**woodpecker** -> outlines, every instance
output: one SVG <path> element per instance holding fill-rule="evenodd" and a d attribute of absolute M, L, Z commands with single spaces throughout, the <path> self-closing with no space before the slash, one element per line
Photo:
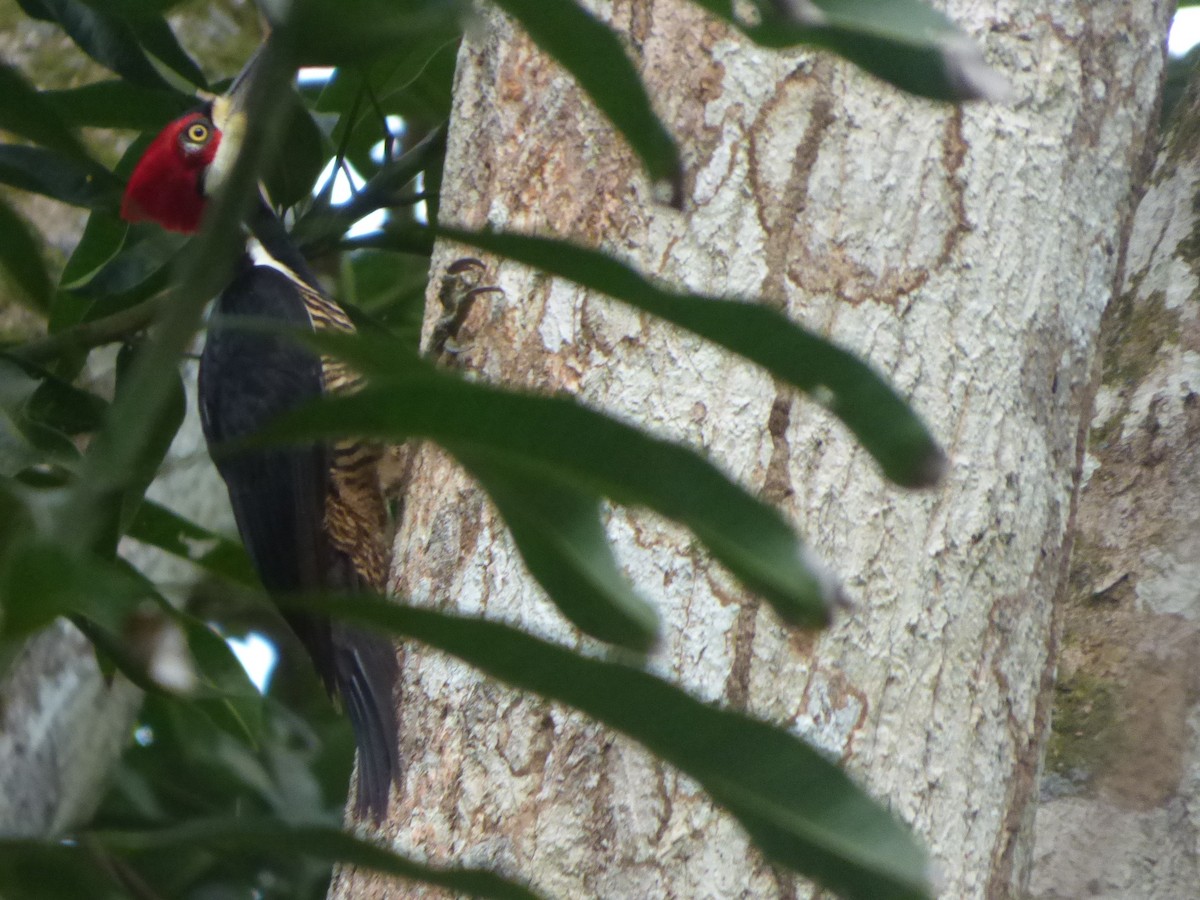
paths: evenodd
<path fill-rule="evenodd" d="M 309 350 L 290 335 L 220 326 L 221 319 L 250 317 L 317 332 L 355 330 L 345 311 L 326 293 L 264 200 L 260 202 L 234 277 L 217 299 L 200 363 L 199 408 L 208 448 L 226 485 L 240 536 L 266 590 L 276 595 L 326 590 L 383 592 L 387 576 L 387 514 L 376 471 L 379 451 L 368 443 L 352 441 L 226 452 L 222 445 L 254 434 L 275 418 L 322 395 L 354 391 L 357 376 L 338 360 Z M 330 694 L 341 699 L 355 731 L 358 754 L 357 816 L 382 820 L 399 768 L 394 698 L 398 667 L 394 645 L 379 635 L 315 615 L 287 612 L 284 616 L 305 647 Z M 165 127 L 150 144 L 129 178 L 120 213 L 128 221 L 152 220 L 168 230 L 196 233 L 209 198 L 220 188 L 236 157 L 245 125 L 245 98 L 255 64 L 252 60 L 225 96 L 213 98 Z"/>

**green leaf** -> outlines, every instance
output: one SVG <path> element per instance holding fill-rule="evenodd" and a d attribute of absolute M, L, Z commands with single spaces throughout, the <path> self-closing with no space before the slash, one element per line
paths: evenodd
<path fill-rule="evenodd" d="M 108 405 L 102 398 L 90 392 L 76 387 L 69 382 L 26 363 L 21 363 L 28 373 L 39 379 L 39 385 L 25 405 L 24 412 L 30 419 L 66 435 L 77 435 L 95 430 L 101 424 Z"/>
<path fill-rule="evenodd" d="M 652 607 L 630 589 L 612 553 L 601 519 L 599 498 L 562 483 L 531 477 L 518 467 L 507 466 L 501 461 L 459 450 L 459 459 L 485 488 L 506 523 L 529 570 L 563 613 L 580 629 L 604 641 L 643 651 L 650 649 L 658 637 L 658 619 Z"/>
<path fill-rule="evenodd" d="M 91 833 L 92 838 L 116 853 L 155 851 L 180 846 L 205 846 L 226 855 L 271 853 L 292 858 L 321 859 L 370 869 L 446 888 L 455 894 L 511 900 L 531 900 L 537 896 L 525 887 L 484 870 L 463 868 L 445 869 L 434 867 L 400 855 L 331 827 L 312 825 L 287 824 L 276 819 L 241 817 L 196 820 L 170 828 L 137 832 L 104 831 Z"/>
<path fill-rule="evenodd" d="M 28 373 L 17 362 L 0 357 L 0 476 L 9 477 L 24 469 L 41 461 L 41 456 L 24 433 L 24 418 L 20 410 L 37 389 L 37 380 Z"/>
<path fill-rule="evenodd" d="M 465 5 L 455 0 L 411 0 L 402 4 L 385 0 L 358 0 L 352 3 L 329 3 L 322 0 L 296 0 L 288 14 L 287 25 L 301 65 L 319 66 L 370 63 L 424 34 L 446 34 L 447 29 L 456 29 L 459 15 Z"/>
<path fill-rule="evenodd" d="M 496 5 L 518 20 L 535 43 L 567 69 L 628 142 L 655 183 L 664 187 L 672 205 L 678 208 L 682 203 L 682 166 L 674 140 L 653 111 L 648 94 L 616 34 L 589 12 L 570 0 L 548 3 L 543 0 L 495 0 Z"/>
<path fill-rule="evenodd" d="M 294 93 L 287 100 L 289 111 L 282 142 L 282 151 L 264 173 L 263 177 L 272 204 L 279 207 L 289 207 L 310 196 L 314 185 L 330 155 L 324 136 L 308 111 Z"/>
<path fill-rule="evenodd" d="M 161 234 L 163 230 L 146 224 L 132 226 L 121 220 L 115 207 L 111 210 L 93 212 L 89 217 L 82 236 L 67 262 L 60 280 L 60 287 L 67 291 L 83 288 L 103 271 L 125 247 L 127 236 L 132 238 L 131 246 Z M 145 135 L 132 141 L 115 168 L 119 176 L 127 177 L 143 154 L 151 141 L 151 136 Z M 78 308 L 79 304 L 68 301 L 65 309 L 60 309 L 61 303 L 57 303 L 50 320 L 50 330 L 54 332 L 81 320 L 82 314 Z"/>
<path fill-rule="evenodd" d="M 798 738 L 775 726 L 700 702 L 677 687 L 634 667 L 585 657 L 502 624 L 409 607 L 371 598 L 305 598 L 300 605 L 343 619 L 363 623 L 409 637 L 456 656 L 490 676 L 516 687 L 574 707 L 641 743 L 653 753 L 695 779 L 748 829 L 756 844 L 774 860 L 850 898 L 913 900 L 931 897 L 926 856 L 913 836 L 832 762 Z"/>
<path fill-rule="evenodd" d="M 17 838 L 0 839 L 0 896 L 12 900 L 78 900 L 85 897 L 91 900 L 127 900 L 131 896 L 111 879 L 111 871 L 86 848 L 75 842 L 56 842 Z"/>
<path fill-rule="evenodd" d="M 339 66 L 314 101 L 319 112 L 338 113 L 330 132 L 330 140 L 336 148 L 336 156 L 346 160 L 368 180 L 376 169 L 390 167 L 387 159 L 376 162 L 376 146 L 389 140 L 392 161 L 402 151 L 409 151 L 426 140 L 428 132 L 441 128 L 449 117 L 451 91 L 459 34 L 457 23 L 448 19 L 444 28 L 411 34 L 397 42 L 390 53 L 369 66 Z M 385 130 L 386 118 L 398 115 L 403 121 L 402 129 L 395 129 L 394 124 Z M 444 153 L 443 134 L 438 143 Z"/>
<path fill-rule="evenodd" d="M 75 134 L 66 124 L 46 94 L 40 93 L 27 83 L 22 75 L 10 66 L 0 63 L 0 97 L 4 98 L 0 106 L 0 129 L 5 129 L 67 156 L 90 162 L 90 157 Z"/>
<path fill-rule="evenodd" d="M 80 318 L 54 316 L 55 330 L 65 325 L 113 313 L 143 299 L 166 286 L 171 265 L 187 242 L 187 236 L 163 230 L 153 223 L 139 223 L 130 225 L 118 252 L 95 270 L 78 278 L 71 291 L 76 297 L 96 301 Z M 104 247 L 96 246 L 97 257 L 103 253 Z"/>
<path fill-rule="evenodd" d="M 347 156 L 365 176 L 371 163 L 368 151 L 383 138 L 380 114 L 395 114 L 404 118 L 407 135 L 422 125 L 438 125 L 448 118 L 452 75 L 461 32 L 456 22 L 448 20 L 442 29 L 431 29 L 407 35 L 395 44 L 388 56 L 368 67 L 340 66 L 320 92 L 314 107 L 321 112 L 337 112 L 340 116 L 332 136 L 335 143 L 347 147 Z M 350 128 L 356 132 L 347 144 L 343 139 Z"/>
<path fill-rule="evenodd" d="M 566 484 L 583 494 L 602 495 L 624 504 L 646 506 L 687 526 L 722 564 L 750 589 L 765 597 L 786 621 L 809 626 L 827 625 L 837 589 L 828 582 L 778 511 L 754 498 L 690 448 L 654 438 L 567 399 L 517 394 L 431 372 L 404 377 L 396 372 L 403 346 L 388 351 L 386 343 L 364 354 L 365 339 L 326 335 L 315 342 L 362 366 L 381 380 L 353 396 L 326 399 L 282 418 L 264 437 L 283 440 L 352 434 L 386 439 L 430 438 L 455 455 L 496 462 L 530 480 Z M 383 355 L 383 367 L 378 367 L 374 354 Z"/>
<path fill-rule="evenodd" d="M 453 85 L 460 41 L 455 39 L 436 50 L 416 77 L 410 81 L 405 81 L 401 78 L 382 84 L 381 90 L 388 92 L 380 102 L 386 112 L 400 116 L 413 134 L 422 134 L 433 128 L 444 124 L 450 117 L 453 97 Z"/>
<path fill-rule="evenodd" d="M 155 644 L 164 627 L 162 614 L 145 614 L 139 622 L 140 611 L 133 608 L 127 608 L 125 620 L 137 624 L 131 639 L 120 630 L 123 622 L 99 623 L 83 613 L 69 615 L 69 619 L 91 644 L 102 672 L 107 679 L 119 672 L 135 686 L 148 693 L 167 691 L 152 676 L 150 671 Z M 153 588 L 147 588 L 147 593 L 153 593 Z"/>
<path fill-rule="evenodd" d="M 188 240 L 186 236 L 164 230 L 154 223 L 144 222 L 130 225 L 119 218 L 115 211 L 93 211 L 81 238 L 65 267 L 49 320 L 49 331 L 55 334 L 83 323 L 112 316 L 137 305 L 162 290 L 168 282 L 170 265 Z M 148 136 L 133 142 L 118 163 L 117 172 L 122 174 L 132 169 L 150 140 Z"/>
<path fill-rule="evenodd" d="M 0 476 L 11 477 L 28 468 L 43 462 L 43 455 L 24 433 L 19 422 L 10 410 L 0 408 Z"/>
<path fill-rule="evenodd" d="M 115 554 L 118 541 L 136 514 L 146 489 L 154 478 L 185 415 L 186 401 L 181 378 L 177 368 L 160 376 L 164 401 L 156 416 L 146 425 L 142 440 L 136 449 L 123 457 L 119 472 L 109 479 L 77 479 L 73 486 L 75 493 L 89 499 L 95 518 L 85 540 L 79 543 L 80 530 L 72 528 L 66 520 L 62 525 L 64 545 L 86 550 L 107 558 Z M 118 353 L 116 371 L 117 381 L 116 402 L 120 402 L 127 388 L 129 374 L 143 348 L 126 343 Z M 95 463 L 96 443 L 93 439 L 83 460 L 83 468 Z M 103 424 L 111 426 L 111 412 Z"/>
<path fill-rule="evenodd" d="M 0 198 L 0 264 L 5 270 L 19 291 L 17 295 L 29 308 L 44 315 L 48 312 L 52 289 L 39 241 L 23 218 Z"/>
<path fill-rule="evenodd" d="M 446 130 L 439 127 L 398 158 L 383 165 L 348 203 L 334 207 L 329 204 L 327 195 L 317 200 L 309 211 L 302 216 L 291 233 L 292 239 L 306 255 L 318 255 L 334 246 L 355 222 L 377 209 L 394 206 L 399 195 L 413 193 L 412 183 L 418 174 L 440 168 L 445 149 Z"/>
<path fill-rule="evenodd" d="M 180 374 L 177 369 L 162 376 L 168 384 L 167 396 L 137 452 L 124 459 L 124 480 L 125 494 L 119 528 L 122 534 L 134 519 L 143 500 L 144 493 L 154 479 L 186 414 L 186 395 Z M 130 374 L 134 369 L 142 347 L 126 344 L 118 354 L 116 372 L 118 398 L 127 386 Z"/>
<path fill-rule="evenodd" d="M 922 0 L 809 0 L 753 0 L 756 16 L 738 16 L 729 0 L 692 0 L 698 5 L 735 25 L 755 42 L 773 48 L 810 44 L 832 50 L 868 72 L 908 92 L 938 100 L 960 101 L 976 99 L 1003 100 L 1011 90 L 1003 76 L 987 66 L 980 48 L 950 20 Z"/>
<path fill-rule="evenodd" d="M 196 99 L 181 92 L 142 86 L 119 80 L 109 80 L 89 84 L 74 88 L 44 92 L 42 96 L 54 107 L 63 118 L 77 126 L 147 130 L 157 130 L 167 122 L 180 116 L 197 104 Z"/>
<path fill-rule="evenodd" d="M 85 0 L 95 10 L 117 12 L 130 27 L 143 48 L 191 84 L 205 90 L 208 85 L 202 70 L 181 46 L 166 21 L 142 0 Z"/>
<path fill-rule="evenodd" d="M 222 730 L 256 746 L 261 739 L 263 730 L 264 700 L 224 638 L 203 622 L 185 614 L 176 613 L 176 620 L 186 633 L 188 646 L 200 677 L 201 689 L 193 703 Z"/>
<path fill-rule="evenodd" d="M 22 539 L 17 558 L 9 560 L 2 581 L 6 606 L 5 637 L 11 640 L 41 627 L 49 621 L 45 616 L 68 615 L 101 654 L 136 685 L 147 691 L 179 690 L 184 685 L 155 681 L 165 673 L 157 668 L 166 660 L 172 663 L 168 673 L 174 682 L 180 665 L 194 670 L 199 682 L 187 689 L 196 708 L 223 730 L 253 743 L 262 735 L 262 698 L 225 640 L 204 623 L 170 605 L 147 579 L 123 559 L 109 561 L 86 554 L 75 556 L 48 542 Z M 29 610 L 30 599 L 46 609 Z M 173 644 L 173 634 L 187 643 Z M 48 580 L 55 582 L 51 590 L 43 587 Z"/>
<path fill-rule="evenodd" d="M 23 486 L 9 477 L 0 475 L 0 548 L 6 547 L 10 545 L 18 534 L 29 529 L 31 524 L 30 512 L 21 496 L 24 492 Z M 1 558 L 4 552 L 0 549 Z"/>
<path fill-rule="evenodd" d="M 458 42 L 461 32 L 454 21 L 447 19 L 442 30 L 431 29 L 407 34 L 401 43 L 393 46 L 393 51 L 388 58 L 368 67 L 349 65 L 338 67 L 322 88 L 313 108 L 319 112 L 348 113 L 358 105 L 360 92 L 368 88 L 372 95 L 372 104 L 377 103 L 383 112 L 392 112 L 390 104 L 396 94 L 402 93 L 412 85 L 439 51 Z"/>
<path fill-rule="evenodd" d="M 386 323 L 392 334 L 402 339 L 414 353 L 418 350 L 424 307 L 425 291 L 429 274 L 429 257 L 371 250 L 342 254 L 339 294 L 348 304 Z"/>
<path fill-rule="evenodd" d="M 116 216 L 105 213 L 94 213 L 89 217 L 81 237 L 65 266 L 60 281 L 60 287 L 65 290 L 73 290 L 84 286 L 94 277 L 122 250 L 130 227 Z M 58 330 L 66 324 L 74 324 L 74 320 L 67 323 L 51 320 L 51 330 Z"/>
<path fill-rule="evenodd" d="M 40 389 L 39 379 L 23 364 L 0 356 L 0 475 L 10 477 L 30 467 L 49 462 L 72 463 L 78 458 L 78 452 L 72 442 L 58 430 L 30 416 L 28 408 Z"/>
<path fill-rule="evenodd" d="M 140 580 L 110 563 L 85 553 L 76 554 L 59 544 L 27 533 L 8 546 L 0 572 L 0 602 L 4 640 L 22 639 L 44 627 L 58 616 L 81 615 L 94 622 L 111 634 L 120 634 L 127 618 L 148 595 L 146 587 Z"/>
<path fill-rule="evenodd" d="M 182 807 L 174 816 L 187 819 L 217 814 L 231 807 L 229 801 L 235 797 L 233 808 L 261 811 L 281 808 L 278 800 L 281 786 L 268 770 L 262 755 L 262 746 L 249 743 L 244 728 L 230 728 L 230 721 L 216 721 L 213 705 L 158 693 L 148 696 L 143 717 L 154 731 L 154 744 L 147 750 L 156 758 L 139 760 L 154 783 L 154 789 L 160 799 L 177 803 L 183 799 Z M 185 784 L 178 778 L 180 770 L 190 774 Z M 227 874 L 233 867 L 230 859 L 221 868 Z M 166 896 L 179 896 L 182 891 L 172 890 Z M 125 816 L 115 820 L 121 825 L 129 821 Z M 136 860 L 144 867 L 146 859 L 142 856 Z M 165 848 L 152 855 L 157 856 L 168 852 Z"/>
<path fill-rule="evenodd" d="M 414 89 L 426 75 L 433 74 L 440 79 L 432 70 L 436 67 L 438 58 L 443 56 L 456 57 L 461 35 L 461 29 L 448 27 L 440 32 L 424 32 L 401 54 L 397 54 L 399 63 L 382 82 L 378 90 L 380 104 L 385 110 L 406 109 L 404 97 Z"/>
<path fill-rule="evenodd" d="M 888 478 L 905 487 L 922 487 L 936 484 L 945 466 L 944 455 L 918 417 L 878 374 L 850 353 L 794 323 L 783 314 L 767 306 L 739 300 L 676 292 L 656 285 L 625 264 L 602 253 L 562 241 L 530 236 L 465 231 L 442 227 L 437 234 L 515 260 L 611 296 L 689 330 L 756 363 L 776 377 L 804 391 L 820 393 L 821 402 L 850 428 L 864 448 L 875 458 Z"/>
<path fill-rule="evenodd" d="M 127 531 L 128 536 L 195 564 L 205 570 L 246 587 L 258 588 L 259 580 L 242 545 L 206 529 L 151 500 L 147 499 L 142 502 Z"/>
<path fill-rule="evenodd" d="M 26 191 L 42 194 L 71 205 L 116 212 L 119 205 L 123 185 L 111 172 L 97 164 L 86 164 L 39 147 L 15 145 L 0 145 L 0 181 Z"/>
<path fill-rule="evenodd" d="M 79 0 L 18 0 L 23 9 L 31 16 L 57 22 L 78 46 L 98 63 L 134 83 L 152 87 L 165 87 L 166 83 L 146 57 L 133 30 L 128 23 L 104 8 L 89 5 Z"/>

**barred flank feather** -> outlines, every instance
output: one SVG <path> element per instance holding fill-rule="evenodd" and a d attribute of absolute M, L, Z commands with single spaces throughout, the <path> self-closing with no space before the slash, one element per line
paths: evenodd
<path fill-rule="evenodd" d="M 317 329 L 353 330 L 344 312 L 320 292 L 302 260 L 287 255 L 283 264 L 252 242 L 252 254 L 219 299 L 201 362 L 201 418 L 214 459 L 228 488 L 239 531 L 264 585 L 271 593 L 383 591 L 387 572 L 387 515 L 376 472 L 379 449 L 358 441 L 222 453 L 223 443 L 253 434 L 273 419 L 325 393 L 355 390 L 357 383 L 339 365 L 316 354 L 284 334 L 221 327 L 220 317 L 254 317 Z M 400 776 L 394 693 L 398 672 L 394 646 L 385 637 L 309 614 L 285 615 L 309 654 L 329 693 L 340 698 L 355 731 L 358 754 L 359 787 L 355 810 L 378 821 L 385 817 L 391 786 Z"/>

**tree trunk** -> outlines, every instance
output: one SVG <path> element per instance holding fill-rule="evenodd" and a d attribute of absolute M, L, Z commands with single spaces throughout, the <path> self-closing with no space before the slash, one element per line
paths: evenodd
<path fill-rule="evenodd" d="M 113 767 L 129 741 L 143 694 L 118 673 L 110 678 L 101 672 L 91 645 L 74 626 L 62 619 L 29 641 L 0 685 L 0 834 L 30 836 L 54 835 L 87 820 L 101 799 Z M 232 530 L 231 516 L 222 486 L 206 452 L 193 397 L 189 399 L 189 412 L 148 495 L 194 521 L 216 529 Z M 193 565 L 126 538 L 120 547 L 123 555 L 159 584 L 172 586 L 169 596 L 181 603 L 197 577 Z M 186 380 L 194 394 L 195 365 L 186 369 Z"/>
<path fill-rule="evenodd" d="M 1064 635 L 1044 787 L 1037 818 L 1033 895 L 1040 898 L 1091 896 L 1163 900 L 1200 895 L 1200 593 L 1196 571 L 1200 553 L 1200 356 L 1200 318 L 1195 300 L 1200 284 L 1195 268 L 1200 219 L 1194 200 L 1200 177 L 1200 85 L 1194 85 L 1159 153 L 1149 188 L 1139 204 L 1129 246 L 1123 290 L 1107 311 L 1102 329 L 1103 368 L 1090 435 L 1070 576 L 1063 595 Z"/>
<path fill-rule="evenodd" d="M 0 719 L 0 835 L 29 837 L 55 835 L 88 818 L 99 801 L 110 768 L 128 740 L 131 725 L 141 702 L 141 692 L 123 679 L 107 684 L 97 665 L 89 643 L 71 624 L 61 621 L 29 641 L 0 688 L 4 699 Z"/>
<path fill-rule="evenodd" d="M 928 842 L 948 897 L 1005 897 L 1018 891 L 1024 870 L 1019 837 L 1031 812 L 1055 662 L 1053 598 L 1064 573 L 1099 319 L 1121 270 L 1133 192 L 1154 118 L 1170 4 L 949 2 L 949 14 L 970 31 L 1015 88 L 1010 105 L 956 108 L 907 97 L 823 53 L 763 51 L 679 0 L 596 3 L 593 8 L 619 30 L 686 158 L 684 212 L 658 206 L 634 158 L 569 79 L 504 18 L 489 13 L 461 51 L 441 215 L 452 224 L 554 234 L 608 250 L 668 282 L 704 292 L 760 297 L 873 361 L 914 401 L 950 454 L 953 468 L 936 491 L 914 494 L 891 487 L 833 418 L 731 355 L 607 299 L 509 263 L 490 261 L 504 296 L 476 304 L 463 363 L 492 382 L 578 394 L 590 404 L 697 447 L 785 511 L 843 578 L 856 606 L 820 637 L 791 630 L 696 550 L 682 529 L 639 511 L 613 509 L 609 531 L 631 580 L 660 606 L 666 637 L 648 665 L 702 697 L 784 724 L 838 756 Z M 414 647 L 406 654 L 400 747 L 408 769 L 388 831 L 397 848 L 439 860 L 485 864 L 527 879 L 551 896 L 650 897 L 796 896 L 798 886 L 752 851 L 738 826 L 684 778 L 634 745 L 566 709 L 512 693 L 443 656 Z M 500 618 L 575 646 L 593 646 L 570 629 L 531 583 L 484 495 L 440 453 L 427 447 L 417 454 L 396 549 L 395 590 L 408 601 Z M 334 897 L 384 896 L 384 883 L 349 871 L 338 876 Z M 463 251 L 441 245 L 434 273 Z"/>

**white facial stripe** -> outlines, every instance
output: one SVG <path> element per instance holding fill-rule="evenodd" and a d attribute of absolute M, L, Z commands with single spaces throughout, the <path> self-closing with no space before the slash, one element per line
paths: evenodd
<path fill-rule="evenodd" d="M 203 185 L 205 194 L 211 196 L 217 192 L 227 179 L 243 141 L 245 126 L 245 115 L 234 109 L 234 105 L 227 97 L 216 97 L 212 103 L 212 120 L 221 138 L 213 159 L 206 172 Z"/>
<path fill-rule="evenodd" d="M 281 272 L 297 283 L 306 283 L 293 270 L 272 256 L 256 237 L 251 236 L 247 243 L 247 250 L 253 262 L 257 265 L 271 267 Z"/>

